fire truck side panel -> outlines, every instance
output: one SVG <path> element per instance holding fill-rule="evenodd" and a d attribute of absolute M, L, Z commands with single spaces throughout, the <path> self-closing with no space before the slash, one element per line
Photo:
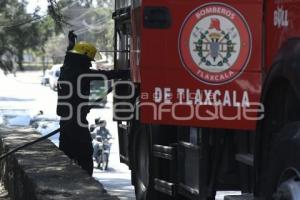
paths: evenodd
<path fill-rule="evenodd" d="M 141 112 L 142 122 L 150 123 L 222 128 L 255 130 L 257 117 L 260 116 L 258 104 L 260 100 L 261 86 L 262 46 L 262 22 L 262 7 L 262 1 L 221 1 L 217 3 L 209 3 L 209 1 L 180 1 L 168 0 L 164 1 L 144 0 L 142 6 L 143 11 L 148 8 L 167 8 L 170 16 L 170 26 L 163 28 L 154 28 L 142 26 L 141 35 L 141 55 L 140 59 L 141 79 Z M 230 74 L 221 73 L 217 76 L 211 76 L 208 69 L 200 71 L 191 59 L 189 52 L 198 50 L 198 56 L 213 50 L 214 39 L 226 38 L 226 34 L 231 34 L 232 40 L 227 38 L 225 43 L 224 54 L 221 53 L 223 42 L 217 42 L 217 48 L 220 48 L 219 55 L 231 59 L 228 44 L 234 43 L 232 55 L 240 51 L 233 65 L 231 73 L 236 74 L 234 78 L 230 79 Z M 188 52 L 188 45 L 189 37 L 197 37 L 201 39 L 195 41 L 204 44 L 200 47 L 194 46 Z M 229 9 L 227 18 L 217 14 L 211 13 L 204 17 L 200 16 L 205 12 L 217 11 Z M 207 61 L 214 61 L 213 56 L 207 53 Z M 145 19 L 153 17 L 143 13 L 143 22 L 145 25 Z M 235 117 L 237 123 L 228 123 L 231 117 Z M 199 21 L 204 20 L 199 25 L 193 24 L 199 16 Z M 240 48 L 235 45 L 237 41 L 241 41 Z M 230 21 L 230 12 L 232 12 L 232 25 Z M 235 40 L 238 33 L 240 40 Z M 185 31 L 193 28 L 191 32 Z M 201 40 L 202 33 L 205 38 Z M 222 63 L 227 66 L 231 64 Z M 200 34 L 195 36 L 191 34 Z"/>

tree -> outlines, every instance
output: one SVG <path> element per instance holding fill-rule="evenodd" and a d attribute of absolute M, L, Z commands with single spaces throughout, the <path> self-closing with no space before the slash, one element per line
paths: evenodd
<path fill-rule="evenodd" d="M 11 59 L 14 51 L 14 49 L 12 45 L 10 45 L 9 38 L 6 34 L 6 33 L 5 29 L 10 20 L 9 17 L 6 12 L 9 8 L 14 6 L 12 5 L 8 5 L 9 0 L 2 0 L 4 1 L 0 1 L 0 59 L 0 68 L 4 70 L 4 72 L 11 71 L 13 67 Z"/>
<path fill-rule="evenodd" d="M 52 35 L 54 25 L 48 17 L 44 17 L 40 16 L 35 13 L 31 14 L 26 13 L 26 1 L 10 0 L 2 0 L 0 7 L 1 24 L 0 39 L 0 46 L 2 50 L 0 53 L 0 58 L 8 57 L 4 55 L 11 54 L 17 58 L 18 65 L 20 70 L 24 70 L 23 65 L 23 61 L 24 51 L 27 49 L 39 50 L 43 50 L 42 46 L 46 42 L 48 37 Z M 0 67 L 6 71 L 11 70 L 10 66 L 3 62 Z"/>
<path fill-rule="evenodd" d="M 11 28 L 6 28 L 6 33 L 10 36 L 11 40 L 10 39 L 11 44 L 15 47 L 15 54 L 17 57 L 18 63 L 20 70 L 24 70 L 23 65 L 23 60 L 24 50 L 29 49 L 43 51 L 43 46 L 47 40 L 53 33 L 54 29 L 53 30 L 54 25 L 49 17 L 45 17 L 41 18 L 40 16 L 27 14 L 25 8 L 26 4 L 22 3 L 24 4 L 19 4 L 18 8 L 13 16 L 15 21 L 26 21 L 30 22 L 20 26 L 16 26 Z"/>
<path fill-rule="evenodd" d="M 21 70 L 24 70 L 23 65 L 23 61 L 24 51 L 31 50 L 35 52 L 39 52 L 37 55 L 43 56 L 51 52 L 53 58 L 57 58 L 57 55 L 62 53 L 57 50 L 53 50 L 53 45 L 49 44 L 48 40 L 61 32 L 66 36 L 68 31 L 73 29 L 78 35 L 78 40 L 85 40 L 97 44 L 99 49 L 111 50 L 113 46 L 113 22 L 111 18 L 113 7 L 113 0 L 59 0 L 48 0 L 48 16 L 40 16 L 36 12 L 32 14 L 26 13 L 26 0 L 0 0 L 0 68 L 8 71 L 12 70 L 12 63 L 16 60 Z M 58 44 L 63 48 L 64 45 Z M 60 42 L 64 42 L 61 38 Z"/>

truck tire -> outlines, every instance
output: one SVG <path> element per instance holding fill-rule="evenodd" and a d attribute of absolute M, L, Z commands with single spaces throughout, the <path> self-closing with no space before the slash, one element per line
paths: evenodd
<path fill-rule="evenodd" d="M 259 148 L 256 148 L 255 163 L 257 179 L 256 188 L 255 190 L 256 196 L 262 197 L 268 200 L 273 199 L 273 194 L 275 193 L 281 174 L 288 168 L 293 167 L 299 170 L 300 166 L 299 158 L 293 154 L 296 152 L 300 152 L 300 122 L 300 102 L 293 88 L 287 80 L 278 81 L 271 89 L 267 101 L 264 102 L 265 108 L 265 119 L 262 120 L 259 125 L 260 130 L 258 132 L 256 142 Z"/>
<path fill-rule="evenodd" d="M 270 199 L 278 183 L 278 178 L 285 169 L 274 165 L 272 158 L 275 154 L 274 146 L 278 146 L 285 154 L 293 151 L 289 148 L 289 144 L 295 148 L 297 148 L 293 143 L 292 139 L 285 141 L 284 144 L 278 143 L 279 138 L 288 133 L 296 130 L 287 130 L 293 123 L 300 121 L 300 70 L 299 66 L 300 62 L 299 56 L 300 50 L 300 38 L 296 38 L 288 40 L 284 43 L 279 51 L 267 76 L 264 82 L 261 101 L 264 106 L 264 117 L 262 120 L 258 121 L 255 139 L 255 152 L 254 163 L 255 177 L 254 190 L 255 196 Z M 279 164 L 288 165 L 294 165 L 294 167 L 299 167 L 293 158 L 287 155 Z M 291 132 L 288 137 L 293 137 Z"/>
<path fill-rule="evenodd" d="M 133 178 L 135 179 L 134 182 L 136 197 L 137 200 L 149 200 L 153 199 L 152 197 L 152 193 L 150 181 L 152 175 L 151 172 L 151 140 L 149 132 L 149 130 L 146 125 L 138 124 L 136 124 L 140 122 L 136 122 L 135 124 L 137 129 L 135 129 L 136 131 L 134 139 L 135 139 L 135 149 L 136 147 L 134 154 L 134 174 Z"/>
<path fill-rule="evenodd" d="M 285 181 L 292 177 L 287 177 L 283 178 L 284 172 L 288 169 L 294 169 L 298 171 L 300 170 L 300 161 L 298 152 L 300 152 L 300 121 L 298 122 L 293 122 L 288 124 L 284 126 L 275 139 L 271 147 L 269 162 L 268 167 L 268 173 L 265 174 L 264 181 L 265 179 L 264 188 L 265 193 L 267 199 L 274 199 L 274 195 L 279 186 Z M 293 198 L 281 198 L 277 193 L 277 199 L 293 200 Z"/>
<path fill-rule="evenodd" d="M 173 198 L 154 189 L 155 170 L 159 170 L 163 173 L 169 174 L 168 168 L 158 168 L 157 163 L 154 162 L 153 151 L 152 146 L 160 140 L 159 144 L 164 143 L 162 144 L 169 143 L 172 138 L 176 136 L 170 137 L 162 136 L 167 133 L 168 129 L 164 126 L 152 125 L 145 125 L 135 121 L 135 126 L 134 130 L 136 130 L 134 142 L 135 145 L 134 158 L 133 176 L 134 180 L 133 182 L 135 187 L 136 199 L 139 200 L 169 200 Z"/>
<path fill-rule="evenodd" d="M 259 122 L 256 140 L 255 168 L 256 174 L 256 181 L 255 195 L 261 197 L 268 199 L 272 199 L 273 194 L 275 193 L 279 178 L 283 172 L 285 170 L 290 167 L 295 167 L 296 169 L 300 169 L 300 163 L 290 154 L 300 149 L 296 144 L 300 139 L 294 139 L 299 129 L 297 121 L 300 121 L 300 101 L 295 88 L 289 80 L 284 78 L 276 78 L 266 92 L 265 98 L 263 102 L 265 106 L 265 118 Z"/>

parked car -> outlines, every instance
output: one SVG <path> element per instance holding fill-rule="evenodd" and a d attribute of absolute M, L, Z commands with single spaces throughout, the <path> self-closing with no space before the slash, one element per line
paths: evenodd
<path fill-rule="evenodd" d="M 56 91 L 57 89 L 57 84 L 60 73 L 60 69 L 62 66 L 62 64 L 54 64 L 49 73 L 49 84 L 50 88 Z"/>
<path fill-rule="evenodd" d="M 45 86 L 48 84 L 49 84 L 49 82 L 50 70 L 46 70 L 45 73 L 46 74 L 42 77 L 41 82 L 41 84 Z"/>

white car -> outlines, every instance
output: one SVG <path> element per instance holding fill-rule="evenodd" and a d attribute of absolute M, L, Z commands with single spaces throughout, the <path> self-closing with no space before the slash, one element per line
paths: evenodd
<path fill-rule="evenodd" d="M 42 78 L 41 80 L 41 84 L 45 86 L 48 84 L 49 84 L 49 74 L 50 70 L 47 69 L 45 72 L 45 74 Z"/>
<path fill-rule="evenodd" d="M 55 66 L 54 64 L 50 70 L 49 75 L 49 84 L 50 88 L 56 91 L 57 89 L 57 84 L 60 73 L 60 69 L 62 66 L 62 64 L 55 64 Z"/>

